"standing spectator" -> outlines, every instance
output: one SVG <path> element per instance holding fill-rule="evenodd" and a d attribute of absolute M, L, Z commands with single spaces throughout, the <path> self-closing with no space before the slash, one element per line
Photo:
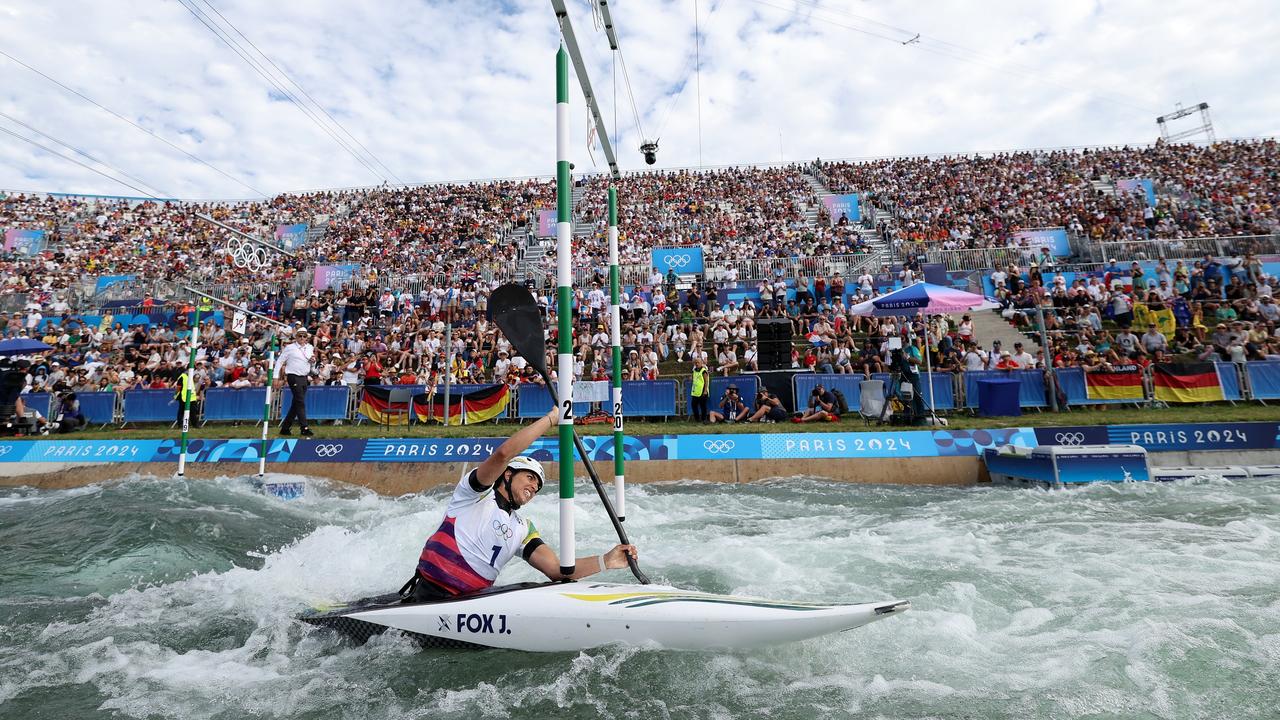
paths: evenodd
<path fill-rule="evenodd" d="M 306 415 L 305 398 L 315 352 L 314 348 L 310 343 L 310 333 L 304 328 L 299 328 L 294 335 L 295 342 L 285 347 L 277 359 L 274 371 L 277 377 L 276 388 L 281 388 L 287 383 L 292 393 L 292 401 L 288 412 L 282 422 L 280 434 L 286 436 L 291 435 L 293 422 L 297 421 L 301 428 L 301 436 L 310 437 L 315 434 L 310 430 Z"/>
<path fill-rule="evenodd" d="M 691 387 L 691 414 L 695 422 L 707 421 L 710 378 L 710 372 L 704 358 L 697 358 L 693 364 Z"/>

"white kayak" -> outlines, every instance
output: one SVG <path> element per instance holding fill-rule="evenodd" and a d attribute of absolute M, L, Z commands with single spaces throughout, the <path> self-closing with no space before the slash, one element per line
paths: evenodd
<path fill-rule="evenodd" d="M 537 652 L 575 651 L 611 644 L 640 645 L 682 650 L 729 649 L 785 643 L 853 629 L 911 608 L 908 601 L 844 604 L 780 601 L 688 591 L 669 586 L 584 582 L 569 583 L 551 582 L 501 586 L 476 595 L 421 603 L 403 602 L 398 594 L 381 595 L 340 606 L 317 607 L 298 617 L 305 622 L 338 630 L 361 642 L 388 631 L 399 631 L 428 648 L 498 648 Z"/>

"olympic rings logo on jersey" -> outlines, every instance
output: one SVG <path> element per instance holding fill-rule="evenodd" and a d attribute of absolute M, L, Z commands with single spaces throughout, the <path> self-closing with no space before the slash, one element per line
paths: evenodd
<path fill-rule="evenodd" d="M 662 261 L 666 265 L 668 269 L 679 268 L 684 268 L 690 265 L 693 261 L 692 255 L 688 254 L 671 254 L 664 257 Z"/>
<path fill-rule="evenodd" d="M 1083 444 L 1085 437 L 1082 432 L 1060 432 L 1055 434 L 1055 442 L 1061 445 L 1079 445 Z"/>
<path fill-rule="evenodd" d="M 497 535 L 506 539 L 511 539 L 514 533 L 509 526 L 498 520 L 493 520 L 493 527 Z"/>
<path fill-rule="evenodd" d="M 707 440 L 703 442 L 704 449 L 713 454 L 725 454 L 733 450 L 736 444 L 733 440 L 720 440 Z"/>
<path fill-rule="evenodd" d="M 315 446 L 314 451 L 317 456 L 322 457 L 334 457 L 341 453 L 344 446 L 341 444 L 324 444 Z"/>

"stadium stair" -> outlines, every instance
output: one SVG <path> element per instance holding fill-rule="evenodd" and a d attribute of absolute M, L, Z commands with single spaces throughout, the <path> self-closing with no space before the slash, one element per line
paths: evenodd
<path fill-rule="evenodd" d="M 1039 343 L 1021 332 L 999 314 L 999 311 L 977 311 L 969 314 L 974 324 L 974 335 L 983 349 L 990 350 L 995 340 L 1000 340 L 1002 349 L 1013 351 L 1014 343 L 1022 342 L 1026 350 L 1034 355 L 1040 348 Z"/>

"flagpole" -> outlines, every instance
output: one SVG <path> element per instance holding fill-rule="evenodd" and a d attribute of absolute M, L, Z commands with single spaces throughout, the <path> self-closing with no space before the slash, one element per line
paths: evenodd
<path fill-rule="evenodd" d="M 556 156 L 557 244 L 558 396 L 562 411 L 558 414 L 559 466 L 560 572 L 566 576 L 572 575 L 576 569 L 576 553 L 574 531 L 574 459 L 572 305 L 571 181 L 569 159 L 568 56 L 562 43 L 556 55 Z"/>
<path fill-rule="evenodd" d="M 624 452 L 623 411 L 621 369 L 622 359 L 621 336 L 620 277 L 618 237 L 617 187 L 608 187 L 608 233 L 609 255 L 612 378 L 615 509 L 620 522 L 625 520 L 624 482 Z"/>
<path fill-rule="evenodd" d="M 190 341 L 189 362 L 184 381 L 180 386 L 180 391 L 182 395 L 183 411 L 181 429 L 180 451 L 177 475 L 182 478 L 185 474 L 185 470 L 190 422 L 190 399 L 194 389 L 194 367 L 199 337 L 198 332 L 200 321 L 200 303 L 197 301 L 193 324 L 190 330 Z"/>

